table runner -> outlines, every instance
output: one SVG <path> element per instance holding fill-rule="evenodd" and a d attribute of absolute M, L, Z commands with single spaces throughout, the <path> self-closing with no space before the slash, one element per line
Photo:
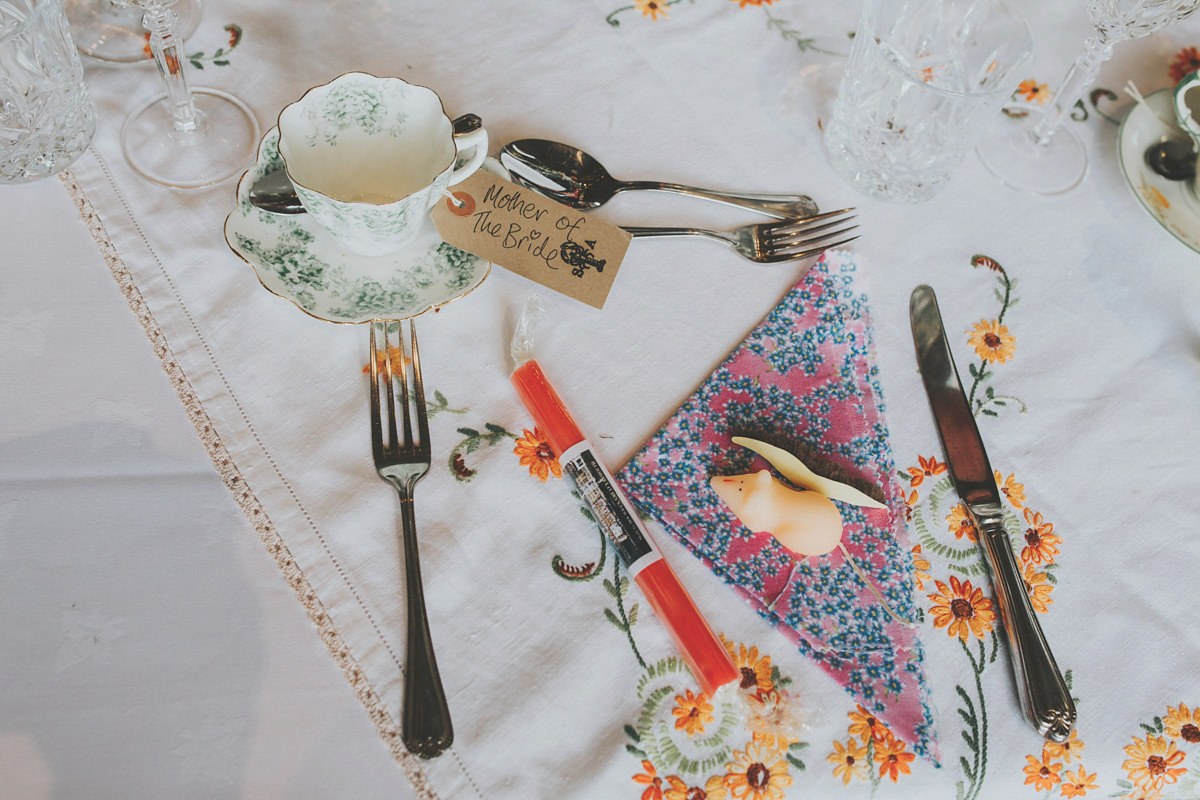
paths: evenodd
<path fill-rule="evenodd" d="M 1132 797 L 1140 786 L 1186 792 L 1193 698 L 1184 690 L 1163 693 L 1189 663 L 1188 627 L 1174 641 L 1161 667 L 1150 667 L 1152 692 L 1117 691 L 1092 669 L 1072 673 L 1082 695 L 1080 744 L 1060 753 L 1043 750 L 1024 730 L 1012 698 L 1002 652 L 991 638 L 951 638 L 929 620 L 925 634 L 938 722 L 949 748 L 942 771 L 894 747 L 867 709 L 859 708 L 749 609 L 725 602 L 729 590 L 679 545 L 664 544 L 674 565 L 743 664 L 814 712 L 798 725 L 801 746 L 773 756 L 715 716 L 729 754 L 689 753 L 696 767 L 669 773 L 662 756 L 689 736 L 660 723 L 688 710 L 688 695 L 666 693 L 681 678 L 668 641 L 636 601 L 561 484 L 542 481 L 520 459 L 541 451 L 507 385 L 506 349 L 515 309 L 532 287 L 498 271 L 474 294 L 421 321 L 430 390 L 438 392 L 435 430 L 445 466 L 422 484 L 417 499 L 432 619 L 461 738 L 449 755 L 418 763 L 402 752 L 395 732 L 402 672 L 393 498 L 370 468 L 361 366 L 365 363 L 365 332 L 311 320 L 262 290 L 219 239 L 230 187 L 180 195 L 143 184 L 122 165 L 115 134 L 130 103 L 154 90 L 148 70 L 94 70 L 89 76 L 101 112 L 101 135 L 66 178 L 224 477 L 262 535 L 383 739 L 424 796 L 639 796 L 769 762 L 778 792 L 953 791 L 954 783 L 971 796 L 1017 796 L 1086 782 Z M 992 455 L 997 466 L 1018 460 L 1025 470 L 1003 468 L 1017 517 L 1048 542 L 1068 518 L 1080 527 L 1186 527 L 1180 485 L 1151 482 L 1131 507 L 1104 501 L 1086 510 L 1074 492 L 1082 440 L 1071 432 L 1071 408 L 1085 407 L 1097 423 L 1084 460 L 1108 450 L 1153 476 L 1158 460 L 1181 465 L 1195 435 L 1140 434 L 1154 442 L 1155 459 L 1121 431 L 1130 413 L 1104 398 L 1119 399 L 1130 376 L 1159 388 L 1138 410 L 1177 422 L 1193 409 L 1166 362 L 1189 363 L 1171 329 L 1195 330 L 1185 298 L 1195 295 L 1190 280 L 1143 345 L 1123 331 L 1118 304 L 1149 320 L 1192 255 L 1144 225 L 1118 176 L 1098 170 L 1076 228 L 1046 222 L 1061 205 L 963 189 L 912 213 L 850 197 L 803 145 L 783 164 L 768 154 L 797 146 L 759 69 L 787 62 L 793 45 L 764 25 L 763 8 L 678 3 L 670 11 L 676 28 L 655 28 L 631 12 L 586 30 L 606 69 L 572 71 L 550 85 L 516 79 L 529 67 L 554 75 L 552 42 L 598 8 L 582 2 L 543 10 L 541 17 L 500 20 L 480 5 L 467 23 L 414 12 L 402 20 L 379 3 L 338 10 L 337 28 L 319 10 L 206 4 L 206 22 L 194 42 L 205 68 L 195 81 L 229 87 L 251 100 L 262 122 L 309 86 L 352 67 L 396 74 L 439 86 L 450 109 L 484 111 L 494 142 L 532 132 L 619 151 L 625 168 L 651 175 L 669 150 L 638 143 L 687 141 L 666 169 L 691 180 L 781 190 L 810 185 L 826 207 L 859 203 L 872 233 L 862 246 L 902 255 L 871 259 L 882 378 L 920 551 L 915 576 L 931 611 L 980 583 L 969 556 L 936 534 L 948 497 L 934 435 L 911 370 L 901 309 L 913 282 L 936 279 L 939 294 L 961 300 L 948 325 L 967 332 L 994 292 L 979 276 L 1021 277 L 1025 305 L 998 325 L 1028 324 L 1011 384 L 993 392 L 1015 412 L 991 421 L 1003 444 Z M 750 270 L 733 256 L 681 245 L 648 246 L 626 264 L 609 305 L 602 313 L 552 300 L 552 334 L 539 355 L 612 466 L 621 465 L 795 281 L 789 270 Z M 1117 562 L 1139 563 L 1137 541 L 1108 539 L 1101 553 L 1061 547 L 1046 627 L 1065 665 L 1092 663 L 1110 652 L 1066 622 L 1110 606 Z M 745 98 L 746 117 L 772 146 L 761 156 L 739 147 L 737 114 L 717 124 L 698 98 L 759 78 L 760 97 Z M 745 69 L 687 82 L 697 40 L 734 41 L 745 55 L 774 46 Z M 709 209 L 637 200 L 602 214 L 617 218 L 730 219 Z M 246 34 L 227 68 L 202 58 L 221 41 L 219 24 L 236 21 Z M 1064 365 L 1060 349 L 1064 331 L 1083 331 L 1086 322 L 1109 344 L 1104 353 L 1077 347 Z M 1153 280 L 1131 287 L 1120 267 L 1151 251 Z M 568 105 L 578 96 L 605 97 L 611 74 L 627 76 L 621 102 Z M 1094 113 L 1088 141 L 1104 158 L 1114 131 Z M 1143 597 L 1158 630 L 1172 630 L 1151 586 L 1124 596 Z M 488 55 L 521 51 L 525 60 L 506 69 L 479 70 Z M 1137 52 L 1165 64 L 1179 49 L 1158 39 Z M 1172 762 L 1164 773 L 1138 772 L 1137 759 L 1159 755 Z M 1152 640 L 1123 624 L 1116 634 L 1152 653 Z M 1175 586 L 1195 556 L 1190 546 L 1176 552 Z M 1117 687 L 1146 673 L 1116 664 Z M 911 222 L 920 218 L 948 221 L 935 227 L 943 241 Z M 975 186 L 989 186 L 970 164 L 964 174 Z"/>

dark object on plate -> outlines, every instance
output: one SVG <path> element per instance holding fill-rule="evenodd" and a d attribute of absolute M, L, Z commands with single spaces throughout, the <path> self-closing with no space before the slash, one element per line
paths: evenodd
<path fill-rule="evenodd" d="M 1145 152 L 1144 158 L 1147 165 L 1157 174 L 1168 180 L 1175 181 L 1189 180 L 1196 175 L 1196 157 L 1191 140 L 1170 139 L 1150 146 Z"/>

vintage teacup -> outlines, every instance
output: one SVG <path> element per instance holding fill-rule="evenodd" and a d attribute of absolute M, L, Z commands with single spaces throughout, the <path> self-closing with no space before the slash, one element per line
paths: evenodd
<path fill-rule="evenodd" d="M 1173 105 L 1179 126 L 1191 137 L 1193 144 L 1193 150 L 1200 151 L 1200 71 L 1189 74 L 1179 82 L 1173 92 Z"/>
<path fill-rule="evenodd" d="M 455 135 L 437 93 L 397 78 L 382 78 L 355 71 L 307 91 L 300 99 L 284 108 L 279 116 L 279 151 L 286 170 L 306 211 L 349 251 L 364 256 L 381 256 L 400 249 L 418 234 L 447 187 L 465 179 L 481 165 L 487 153 L 487 133 L 481 128 Z"/>

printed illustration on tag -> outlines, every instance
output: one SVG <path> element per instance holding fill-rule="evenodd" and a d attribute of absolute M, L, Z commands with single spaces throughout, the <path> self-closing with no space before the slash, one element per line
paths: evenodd
<path fill-rule="evenodd" d="M 484 170 L 479 171 L 450 189 L 450 195 L 436 205 L 431 215 L 439 233 L 448 244 L 477 255 L 540 284 L 597 308 L 603 307 L 631 239 L 630 234 L 622 229 L 546 198 Z"/>

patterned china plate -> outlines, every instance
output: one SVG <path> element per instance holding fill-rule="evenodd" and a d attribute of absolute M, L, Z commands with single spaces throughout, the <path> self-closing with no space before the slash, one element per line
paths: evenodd
<path fill-rule="evenodd" d="M 1176 124 L 1171 101 L 1172 89 L 1163 89 L 1147 95 L 1145 104 L 1138 103 L 1133 106 L 1121 124 L 1118 136 L 1118 149 L 1122 171 L 1131 190 L 1151 216 L 1180 241 L 1195 251 L 1200 252 L 1200 200 L 1186 182 L 1168 180 L 1158 175 L 1145 163 L 1144 152 L 1153 144 L 1169 139 L 1188 138 Z"/>
<path fill-rule="evenodd" d="M 237 204 L 225 221 L 224 235 L 233 252 L 249 264 L 264 287 L 314 317 L 330 322 L 356 324 L 379 318 L 400 319 L 411 317 L 455 300 L 477 287 L 489 274 L 491 263 L 443 242 L 431 220 L 413 242 L 400 251 L 381 257 L 365 257 L 345 252 L 308 214 L 278 215 L 254 207 L 248 199 L 249 188 L 265 173 L 281 165 L 276 127 L 264 134 L 255 165 L 244 174 L 237 187 Z M 489 158 L 484 168 L 492 170 L 502 169 Z"/>

